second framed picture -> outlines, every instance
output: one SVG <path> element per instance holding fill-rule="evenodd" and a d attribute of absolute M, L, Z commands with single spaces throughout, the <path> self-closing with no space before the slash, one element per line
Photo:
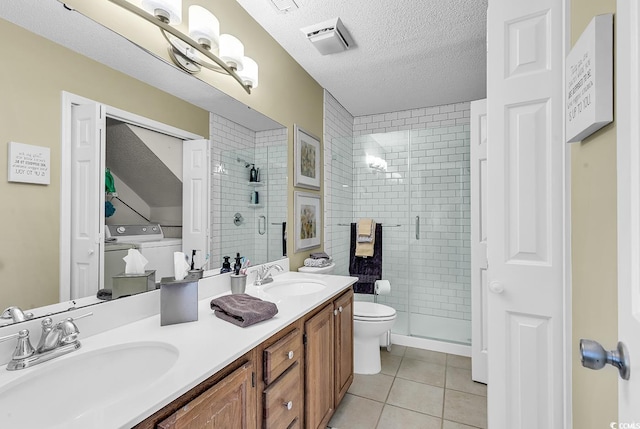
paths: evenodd
<path fill-rule="evenodd" d="M 294 217 L 295 222 L 294 226 L 295 230 L 294 236 L 295 240 L 295 252 L 319 246 L 321 235 L 321 214 L 320 195 L 302 192 L 294 192 L 294 204 L 295 208 Z"/>
<path fill-rule="evenodd" d="M 302 129 L 296 125 L 294 125 L 294 180 L 294 186 L 310 189 L 320 190 L 320 166 L 322 161 L 320 157 L 320 140 Z"/>

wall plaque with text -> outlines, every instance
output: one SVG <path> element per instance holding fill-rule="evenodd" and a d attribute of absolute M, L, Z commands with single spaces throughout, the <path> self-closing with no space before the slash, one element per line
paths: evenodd
<path fill-rule="evenodd" d="M 50 185 L 50 148 L 14 142 L 8 142 L 8 182 L 18 182 Z"/>
<path fill-rule="evenodd" d="M 579 142 L 613 120 L 613 14 L 602 14 L 593 18 L 568 55 L 566 61 L 566 132 L 567 142 Z"/>

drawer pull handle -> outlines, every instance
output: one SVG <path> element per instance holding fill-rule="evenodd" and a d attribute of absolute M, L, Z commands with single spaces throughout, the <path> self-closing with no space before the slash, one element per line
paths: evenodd
<path fill-rule="evenodd" d="M 289 351 L 287 354 L 288 359 L 291 359 L 289 360 L 293 359 L 294 355 L 294 352 L 293 351 Z"/>
<path fill-rule="evenodd" d="M 291 410 L 293 407 L 293 402 L 291 401 L 289 401 L 283 404 L 283 405 L 287 410 Z"/>

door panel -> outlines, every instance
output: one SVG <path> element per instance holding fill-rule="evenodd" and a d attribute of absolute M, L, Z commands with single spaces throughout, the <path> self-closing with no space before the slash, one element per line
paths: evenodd
<path fill-rule="evenodd" d="M 564 161 L 563 116 L 564 0 L 497 0 L 490 3 L 488 14 L 488 91 L 487 95 L 488 145 L 488 252 L 489 273 L 488 324 L 491 352 L 488 357 L 488 423 L 491 428 L 564 428 L 566 400 L 565 396 L 564 279 Z"/>
<path fill-rule="evenodd" d="M 470 165 L 471 175 L 471 280 L 472 304 L 472 365 L 472 380 L 487 384 L 487 355 L 488 351 L 487 318 L 487 239 L 487 131 L 486 100 L 479 100 L 471 103 L 471 116 L 470 149 L 471 161 Z"/>
<path fill-rule="evenodd" d="M 74 105 L 72 109 L 71 156 L 71 220 L 70 224 L 71 238 L 71 300 L 96 294 L 100 285 L 97 279 L 104 279 L 101 272 L 102 242 L 102 235 L 104 220 L 104 213 L 100 204 L 101 199 L 100 186 L 104 189 L 104 179 L 101 175 L 101 151 L 103 147 L 100 106 L 96 104 Z"/>
<path fill-rule="evenodd" d="M 210 249 L 209 224 L 210 190 L 209 182 L 210 164 L 209 140 L 189 140 L 183 142 L 183 215 L 182 242 L 183 252 L 187 255 L 191 255 L 192 250 L 196 250 L 195 266 L 202 266 Z"/>
<path fill-rule="evenodd" d="M 638 145 L 640 138 L 640 131 L 638 119 L 640 115 L 640 65 L 637 61 L 640 57 L 640 7 L 635 0 L 618 0 L 616 18 L 616 41 L 618 48 L 616 68 L 617 81 L 616 108 L 618 187 L 618 328 L 619 339 L 628 347 L 631 365 L 630 380 L 618 380 L 618 427 L 640 420 L 639 406 L 640 400 L 640 209 L 640 149 Z"/>

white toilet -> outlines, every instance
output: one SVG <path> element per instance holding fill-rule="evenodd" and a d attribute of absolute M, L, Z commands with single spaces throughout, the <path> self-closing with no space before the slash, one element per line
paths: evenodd
<path fill-rule="evenodd" d="M 299 268 L 298 267 L 298 272 L 302 272 L 312 274 L 333 274 L 335 267 L 335 263 L 331 263 L 331 264 L 325 267 L 309 267 L 303 266 Z"/>
<path fill-rule="evenodd" d="M 396 310 L 391 307 L 377 303 L 357 301 L 354 304 L 354 372 L 358 374 L 378 374 L 381 370 L 380 345 L 380 337 L 388 332 L 392 328 L 396 318 Z"/>
<path fill-rule="evenodd" d="M 396 311 L 391 307 L 376 303 L 370 302 L 354 301 L 354 372 L 358 374 L 378 374 L 381 370 L 380 345 L 380 339 L 382 335 L 386 335 L 392 328 L 396 318 Z M 300 272 L 319 274 L 332 274 L 335 268 L 335 263 L 323 268 L 307 267 L 304 266 L 297 269 Z"/>

